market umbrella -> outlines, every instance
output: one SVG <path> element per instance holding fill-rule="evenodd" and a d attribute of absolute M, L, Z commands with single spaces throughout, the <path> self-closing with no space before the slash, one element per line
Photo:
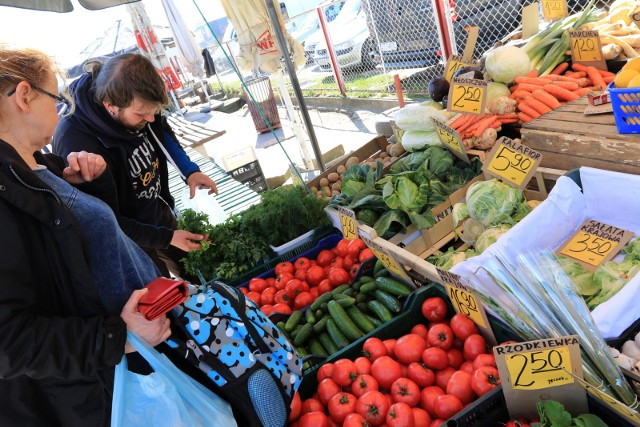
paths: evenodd
<path fill-rule="evenodd" d="M 74 10 L 71 0 L 0 0 L 0 6 L 8 6 L 26 9 L 49 11 L 56 12 L 70 12 Z M 134 2 L 140 0 L 77 0 L 84 8 L 91 10 L 98 10 L 120 5 Z"/>

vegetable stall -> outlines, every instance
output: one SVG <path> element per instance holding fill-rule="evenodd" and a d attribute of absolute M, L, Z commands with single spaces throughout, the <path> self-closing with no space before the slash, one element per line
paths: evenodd
<path fill-rule="evenodd" d="M 398 130 L 389 140 L 381 136 L 330 165 L 327 171 L 304 185 L 268 190 L 260 204 L 218 226 L 209 226 L 205 216 L 188 210 L 181 218 L 182 227 L 210 235 L 206 248 L 189 254 L 186 265 L 205 282 L 216 278 L 239 286 L 293 344 L 304 361 L 303 381 L 291 404 L 290 426 L 492 426 L 640 426 L 640 306 L 635 302 L 640 294 L 640 208 L 637 145 L 640 126 L 640 28 L 634 20 L 640 9 L 636 1 L 617 0 L 601 10 L 590 0 L 583 11 L 548 22 L 528 40 L 515 34 L 477 60 L 449 57 L 442 75 L 429 84 L 430 99 L 398 109 L 393 124 Z M 591 40 L 599 46 L 597 57 L 584 62 L 576 53 Z"/>

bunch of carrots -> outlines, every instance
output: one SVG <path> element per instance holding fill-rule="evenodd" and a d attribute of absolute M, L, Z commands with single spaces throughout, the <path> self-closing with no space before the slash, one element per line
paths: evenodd
<path fill-rule="evenodd" d="M 537 76 L 537 70 L 532 70 L 528 76 L 515 78 L 515 84 L 510 89 L 512 93 L 510 98 L 517 100 L 518 115 L 520 122 L 525 123 L 584 95 L 590 92 L 598 90 L 605 90 L 607 85 L 615 78 L 615 74 L 610 72 L 598 69 L 592 66 L 585 66 L 577 63 L 572 65 L 572 70 L 567 71 L 569 66 L 568 62 L 562 62 L 549 75 Z"/>
<path fill-rule="evenodd" d="M 502 125 L 510 123 L 517 123 L 519 119 L 518 114 L 504 114 L 500 115 L 494 114 L 476 115 L 466 114 L 462 114 L 452 121 L 449 126 L 460 133 L 462 139 L 464 140 L 473 137 L 480 138 L 484 131 L 490 128 L 499 129 Z"/>

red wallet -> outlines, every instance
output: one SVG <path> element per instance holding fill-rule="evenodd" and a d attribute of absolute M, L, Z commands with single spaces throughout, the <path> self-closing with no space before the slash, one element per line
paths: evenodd
<path fill-rule="evenodd" d="M 178 305 L 186 300 L 188 293 L 188 287 L 187 283 L 183 281 L 179 281 L 162 277 L 160 277 L 147 284 L 148 292 L 141 297 L 138 304 L 138 309 L 144 316 L 148 320 L 153 320 L 165 314 Z"/>

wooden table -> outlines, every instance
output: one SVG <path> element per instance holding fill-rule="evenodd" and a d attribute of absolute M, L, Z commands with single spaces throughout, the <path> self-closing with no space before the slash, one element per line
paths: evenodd
<path fill-rule="evenodd" d="M 523 125 L 521 129 L 522 143 L 542 153 L 541 166 L 558 169 L 569 170 L 584 166 L 628 173 L 640 174 L 640 134 L 619 134 L 616 127 L 613 113 L 594 115 L 584 115 L 583 113 L 588 103 L 586 95 Z"/>

